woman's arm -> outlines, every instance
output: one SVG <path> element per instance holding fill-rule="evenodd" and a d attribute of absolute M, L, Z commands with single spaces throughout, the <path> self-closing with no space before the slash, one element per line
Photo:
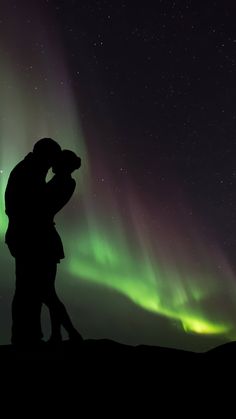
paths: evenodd
<path fill-rule="evenodd" d="M 46 198 L 48 209 L 53 216 L 63 208 L 68 202 L 72 196 L 76 187 L 76 183 L 74 179 L 70 177 L 62 177 L 57 175 L 53 175 L 55 176 L 46 184 Z"/>

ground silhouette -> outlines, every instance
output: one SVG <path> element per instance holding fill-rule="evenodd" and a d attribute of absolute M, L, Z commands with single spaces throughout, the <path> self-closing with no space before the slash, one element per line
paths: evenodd
<path fill-rule="evenodd" d="M 142 360 L 147 359 L 150 364 L 151 361 L 170 360 L 193 360 L 201 358 L 210 357 L 219 354 L 223 357 L 236 353 L 236 342 L 230 342 L 216 347 L 204 352 L 195 352 L 156 346 L 141 345 L 133 346 L 120 343 L 112 340 L 106 339 L 94 340 L 96 339 L 88 339 L 79 344 L 66 340 L 57 345 L 51 345 L 46 343 L 39 346 L 23 345 L 18 347 L 14 345 L 4 345 L 0 346 L 0 362 L 16 360 L 28 360 L 32 359 L 39 360 L 57 360 L 72 361 L 76 363 L 87 361 L 99 362 L 99 359 L 107 359 L 111 358 L 114 362 L 121 359 L 129 360 L 134 359 L 138 359 Z"/>

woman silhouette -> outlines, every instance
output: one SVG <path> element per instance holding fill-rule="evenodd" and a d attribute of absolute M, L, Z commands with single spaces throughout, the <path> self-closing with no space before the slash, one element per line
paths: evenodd
<path fill-rule="evenodd" d="M 49 340 L 50 343 L 60 343 L 62 339 L 61 332 L 61 327 L 62 325 L 68 334 L 70 340 L 78 342 L 82 341 L 82 337 L 73 325 L 64 305 L 57 295 L 55 287 L 55 282 L 57 267 L 57 263 L 60 263 L 60 259 L 64 258 L 64 252 L 62 243 L 59 235 L 55 227 L 54 218 L 55 214 L 63 208 L 72 196 L 76 186 L 76 182 L 71 175 L 74 170 L 79 169 L 81 165 L 81 160 L 76 154 L 69 150 L 62 150 L 55 164 L 53 165 L 52 170 L 54 174 L 53 178 L 47 183 L 47 197 L 46 201 L 48 206 L 49 227 L 47 238 L 47 246 L 49 246 L 55 250 L 55 257 L 52 257 L 52 250 L 50 254 L 48 272 L 48 277 L 43 279 L 41 301 L 48 307 L 51 320 L 51 336 Z"/>

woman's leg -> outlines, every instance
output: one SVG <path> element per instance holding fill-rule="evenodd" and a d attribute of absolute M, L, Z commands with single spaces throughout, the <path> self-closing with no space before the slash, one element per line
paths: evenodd
<path fill-rule="evenodd" d="M 47 271 L 50 272 L 50 276 L 48 279 L 48 286 L 45 293 L 43 301 L 47 306 L 49 310 L 51 321 L 51 336 L 50 341 L 61 341 L 61 327 L 62 325 L 68 334 L 70 339 L 77 340 L 82 340 L 82 338 L 73 325 L 72 322 L 64 305 L 59 298 L 56 292 L 55 287 L 55 280 L 57 267 L 56 263 Z"/>

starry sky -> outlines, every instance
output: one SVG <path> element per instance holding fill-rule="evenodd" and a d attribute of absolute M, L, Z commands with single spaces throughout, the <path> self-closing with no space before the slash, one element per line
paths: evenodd
<path fill-rule="evenodd" d="M 57 288 L 75 324 L 85 338 L 107 338 L 134 345 L 139 344 L 159 345 L 201 351 L 236 338 L 236 193 L 236 169 L 234 156 L 236 148 L 236 32 L 235 25 L 236 9 L 232 2 L 210 1 L 199 2 L 190 0 L 166 1 L 129 2 L 58 0 L 2 0 L 0 6 L 0 181 L 1 280 L 0 285 L 0 344 L 8 343 L 10 336 L 10 307 L 14 286 L 14 263 L 3 241 L 7 222 L 4 212 L 4 192 L 10 171 L 32 148 L 37 139 L 47 136 L 56 139 L 63 148 L 70 148 L 81 156 L 82 168 L 75 174 L 77 188 L 72 200 L 56 219 L 57 228 L 63 240 L 66 258 L 58 267 Z M 43 322 L 46 336 L 48 332 L 48 313 L 43 311 Z"/>

